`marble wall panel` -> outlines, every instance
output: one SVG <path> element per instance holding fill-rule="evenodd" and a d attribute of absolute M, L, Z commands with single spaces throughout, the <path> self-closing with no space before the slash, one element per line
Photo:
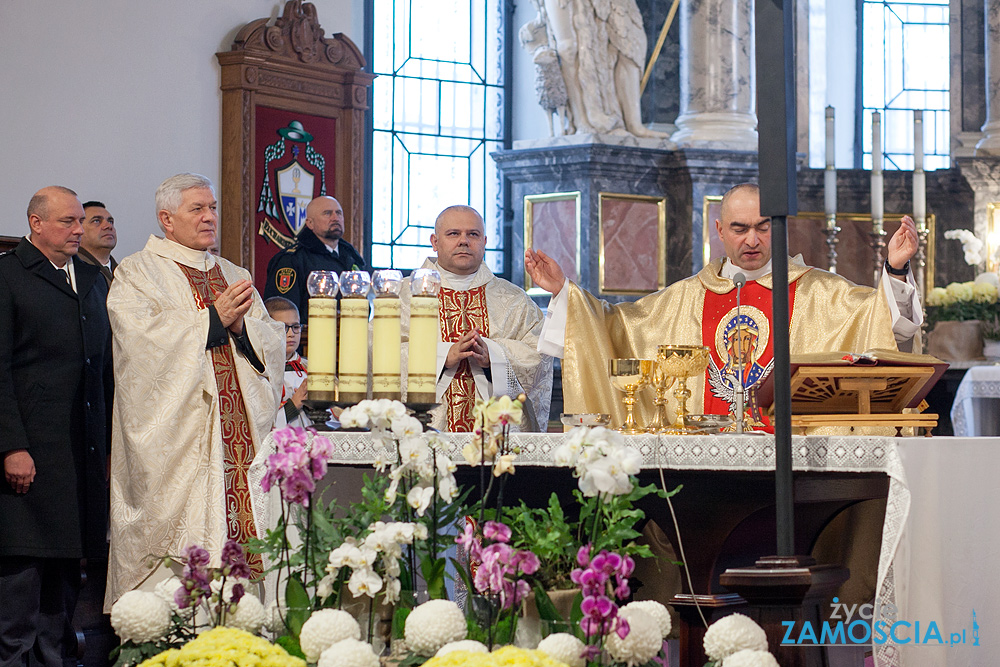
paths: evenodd
<path fill-rule="evenodd" d="M 570 281 L 579 282 L 579 215 L 580 195 L 576 193 L 554 195 L 559 199 L 546 197 L 542 198 L 529 196 L 524 197 L 525 233 L 525 247 L 543 251 L 559 264 Z M 531 286 L 530 279 L 525 279 L 525 289 Z"/>
<path fill-rule="evenodd" d="M 600 288 L 603 293 L 621 293 L 642 294 L 656 291 L 664 286 L 664 267 L 661 258 L 665 253 L 665 219 L 661 220 L 662 200 L 650 199 L 640 200 L 602 192 L 600 196 L 600 213 L 601 247 Z"/>

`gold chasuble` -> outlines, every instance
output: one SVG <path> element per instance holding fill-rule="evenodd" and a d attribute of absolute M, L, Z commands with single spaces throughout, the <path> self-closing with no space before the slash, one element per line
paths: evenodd
<path fill-rule="evenodd" d="M 283 326 L 269 318 L 258 293 L 243 320 L 245 339 L 262 366 L 253 364 L 229 332 L 208 347 L 212 321 L 209 306 L 226 286 L 250 277 L 248 272 L 226 260 L 152 235 L 142 250 L 122 260 L 108 295 L 108 313 L 112 325 L 115 380 L 110 476 L 111 538 L 105 611 L 124 593 L 141 585 L 156 570 L 159 557 L 180 555 L 194 543 L 207 549 L 216 565 L 227 538 L 243 542 L 274 525 L 267 497 L 253 475 L 269 452 L 262 445 L 275 420 L 283 382 L 285 350 Z M 251 566 L 258 572 L 262 563 L 255 556 Z"/>
<path fill-rule="evenodd" d="M 236 372 L 234 353 L 229 344 L 211 348 L 212 359 L 219 397 L 221 432 L 221 437 L 224 450 L 224 476 L 227 537 L 245 545 L 251 537 L 256 537 L 247 473 L 255 454 L 247 413 Z M 197 308 L 201 310 L 214 303 L 216 295 L 222 292 L 229 286 L 217 264 L 206 273 L 177 263 L 189 282 Z M 259 554 L 247 553 L 247 562 L 254 576 L 263 574 L 262 561 Z"/>
<path fill-rule="evenodd" d="M 477 329 L 483 337 L 489 338 L 489 321 L 486 303 L 486 285 L 467 290 L 459 291 L 442 287 L 439 294 L 439 316 L 442 342 L 456 342 L 465 333 Z M 472 432 L 474 428 L 473 410 L 476 399 L 476 387 L 468 361 L 463 359 L 460 363 L 453 379 L 444 395 L 444 401 L 447 407 L 447 431 L 452 432 Z"/>
<path fill-rule="evenodd" d="M 720 276 L 722 260 L 715 260 L 696 275 L 632 303 L 608 305 L 570 282 L 563 371 L 565 411 L 573 413 L 611 413 L 616 424 L 624 422 L 622 395 L 611 387 L 608 377 L 609 358 L 655 358 L 659 344 L 707 345 L 711 351 L 711 362 L 702 381 L 687 380 L 692 396 L 687 405 L 690 413 L 732 414 L 735 401 L 734 385 L 739 381 L 738 355 L 744 354 L 743 386 L 757 387 L 773 369 L 771 305 L 772 278 L 769 274 L 749 283 L 742 289 L 740 317 L 736 316 L 736 290 L 732 281 Z M 805 266 L 796 258 L 789 263 L 790 354 L 830 351 L 862 352 L 872 348 L 896 349 L 889 309 L 881 289 L 856 285 L 835 274 Z M 645 389 L 637 394 L 636 416 L 643 425 L 654 417 L 653 392 Z M 746 408 L 752 421 L 765 426 L 769 423 L 763 410 L 751 400 Z M 672 392 L 667 391 L 671 419 L 677 408 Z"/>

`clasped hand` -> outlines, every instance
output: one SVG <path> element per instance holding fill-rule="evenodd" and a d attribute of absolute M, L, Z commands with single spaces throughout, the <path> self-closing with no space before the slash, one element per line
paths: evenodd
<path fill-rule="evenodd" d="M 251 281 L 243 279 L 235 282 L 227 287 L 223 292 L 216 295 L 215 307 L 223 326 L 239 336 L 243 330 L 243 320 L 253 303 L 253 287 Z"/>
<path fill-rule="evenodd" d="M 473 329 L 460 337 L 449 349 L 445 362 L 445 368 L 451 368 L 457 365 L 464 359 L 468 359 L 483 368 L 488 368 L 490 364 L 489 351 L 478 330 Z"/>

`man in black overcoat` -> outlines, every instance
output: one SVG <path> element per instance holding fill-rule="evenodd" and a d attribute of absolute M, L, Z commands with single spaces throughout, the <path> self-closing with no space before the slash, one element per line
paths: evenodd
<path fill-rule="evenodd" d="M 355 248 L 342 238 L 344 231 L 344 212 L 339 202 L 333 197 L 321 196 L 312 200 L 307 207 L 304 226 L 299 232 L 295 244 L 275 254 L 268 263 L 267 282 L 263 291 L 263 299 L 279 295 L 293 302 L 299 309 L 301 324 L 306 325 L 308 321 L 308 302 L 309 296 L 306 285 L 309 274 L 313 271 L 328 270 L 340 273 L 353 270 L 365 270 L 367 264 Z"/>
<path fill-rule="evenodd" d="M 106 531 L 108 511 L 107 461 L 113 388 L 110 327 L 106 309 L 107 285 L 97 267 L 75 259 L 83 232 L 84 211 L 74 191 L 54 185 L 36 192 L 27 209 L 30 233 L 15 249 L 0 256 L 0 454 L 4 473 L 0 483 L 0 667 L 29 664 L 57 667 L 75 663 L 76 642 L 70 626 L 79 588 L 80 558 L 107 558 Z"/>

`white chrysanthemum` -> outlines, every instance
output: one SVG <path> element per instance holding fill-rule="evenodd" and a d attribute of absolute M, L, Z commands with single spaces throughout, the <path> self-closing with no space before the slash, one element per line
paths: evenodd
<path fill-rule="evenodd" d="M 609 653 L 617 662 L 622 662 L 631 667 L 647 663 L 657 656 L 662 648 L 662 638 L 657 620 L 643 609 L 637 608 L 622 608 L 619 612 L 619 616 L 627 621 L 630 629 L 624 640 L 615 632 L 610 633 L 606 638 L 606 646 Z"/>
<path fill-rule="evenodd" d="M 714 661 L 719 661 L 743 649 L 767 651 L 767 639 L 764 630 L 750 618 L 741 614 L 735 613 L 717 620 L 709 627 L 704 637 L 704 649 L 707 656 Z"/>
<path fill-rule="evenodd" d="M 474 640 L 462 640 L 451 642 L 443 646 L 436 652 L 435 656 L 439 657 L 455 651 L 463 651 L 475 653 L 489 653 L 489 649 L 485 645 L 478 641 Z"/>
<path fill-rule="evenodd" d="M 766 651 L 743 649 L 725 658 L 722 663 L 722 667 L 781 667 L 773 655 Z"/>
<path fill-rule="evenodd" d="M 564 663 L 569 667 L 585 667 L 586 661 L 583 656 L 586 646 L 581 640 L 569 633 L 554 633 L 542 639 L 538 646 L 538 650 L 542 651 L 554 660 Z"/>
<path fill-rule="evenodd" d="M 435 599 L 418 606 L 406 618 L 404 634 L 406 643 L 415 653 L 425 656 L 432 656 L 443 646 L 449 643 L 465 639 L 467 632 L 466 620 L 458 605 L 449 600 Z"/>
<path fill-rule="evenodd" d="M 670 633 L 672 626 L 670 615 L 668 609 L 660 602 L 653 600 L 643 600 L 630 603 L 624 607 L 625 609 L 636 608 L 640 609 L 648 613 L 656 620 L 660 630 L 661 637 L 665 638 Z"/>
<path fill-rule="evenodd" d="M 264 606 L 256 596 L 246 592 L 237 604 L 235 609 L 226 613 L 225 626 L 240 629 L 255 635 L 259 633 L 267 618 Z"/>
<path fill-rule="evenodd" d="M 371 645 L 358 639 L 345 639 L 332 645 L 320 655 L 317 667 L 379 667 L 379 660 Z"/>
<path fill-rule="evenodd" d="M 123 642 L 131 640 L 136 643 L 152 642 L 160 639 L 169 631 L 171 620 L 171 609 L 167 602 L 155 593 L 144 591 L 128 591 L 112 607 L 110 618 L 112 626 Z"/>
<path fill-rule="evenodd" d="M 265 627 L 268 631 L 277 635 L 284 633 L 286 628 L 282 616 L 287 613 L 284 609 L 279 609 L 278 600 L 272 600 L 266 608 L 265 613 Z"/>
<path fill-rule="evenodd" d="M 300 646 L 309 663 L 315 663 L 324 651 L 335 643 L 348 639 L 360 639 L 361 633 L 360 627 L 355 618 L 345 611 L 332 609 L 323 609 L 313 613 L 303 625 L 300 634 Z"/>
<path fill-rule="evenodd" d="M 317 667 L 380 667 L 379 659 L 369 644 L 356 639 L 346 639 L 335 643 L 321 653 Z"/>

